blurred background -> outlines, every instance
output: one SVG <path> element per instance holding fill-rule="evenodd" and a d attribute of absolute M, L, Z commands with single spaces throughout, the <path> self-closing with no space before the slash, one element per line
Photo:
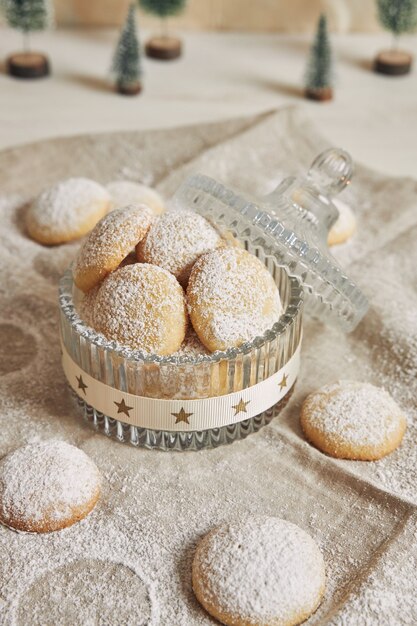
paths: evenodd
<path fill-rule="evenodd" d="M 324 11 L 328 17 L 330 29 L 336 32 L 373 32 L 381 28 L 377 20 L 374 0 L 189 0 L 186 11 L 181 16 L 172 18 L 172 25 L 181 30 L 212 30 L 262 32 L 312 32 L 319 14 Z M 120 25 L 124 19 L 130 0 L 55 0 L 56 13 L 58 24 L 65 25 L 103 26 Z M 141 11 L 141 24 L 145 27 L 153 27 L 156 20 Z"/>
<path fill-rule="evenodd" d="M 345 148 L 371 167 L 390 173 L 416 176 L 415 147 L 417 140 L 417 85 L 414 68 L 404 76 L 386 76 L 373 72 L 376 55 L 392 46 L 393 35 L 378 17 L 378 2 L 383 2 L 387 11 L 400 0 L 187 0 L 181 12 L 166 19 L 169 33 L 180 40 L 183 51 L 177 59 L 165 62 L 149 57 L 145 50 L 150 39 L 161 32 L 160 18 L 143 10 L 143 0 L 52 0 L 55 17 L 53 28 L 35 29 L 30 34 L 30 49 L 47 57 L 51 71 L 48 77 L 37 80 L 23 80 L 7 75 L 8 58 L 23 49 L 25 38 L 18 29 L 0 17 L 0 149 L 48 138 L 87 133 L 173 127 L 192 123 L 209 122 L 261 113 L 285 106 L 298 106 L 331 142 Z M 112 70 L 128 17 L 129 5 L 134 14 L 130 35 L 135 32 L 137 56 L 135 63 L 141 88 L 134 97 L 120 94 Z M 306 98 L 306 75 L 317 34 L 320 14 L 326 16 L 327 76 L 332 93 L 326 101 L 319 102 Z M 417 56 L 416 21 L 400 35 L 399 46 L 411 60 Z M 0 0 L 0 6 L 10 3 L 16 6 L 17 0 Z M 417 0 L 400 1 L 417 7 Z M 35 0 L 48 5 L 50 0 Z M 316 58 L 316 68 L 322 65 Z"/>

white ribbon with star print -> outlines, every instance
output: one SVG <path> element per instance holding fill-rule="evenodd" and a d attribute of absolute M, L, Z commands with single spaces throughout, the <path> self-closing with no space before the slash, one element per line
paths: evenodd
<path fill-rule="evenodd" d="M 278 402 L 290 391 L 297 377 L 300 364 L 300 343 L 295 352 L 284 367 L 265 380 L 246 389 L 222 396 L 192 400 L 160 399 L 139 396 L 119 390 L 99 381 L 91 376 L 76 364 L 62 345 L 63 354 L 62 359 L 64 372 L 71 387 L 80 398 L 97 411 L 109 417 L 134 426 L 155 430 L 188 432 L 217 428 L 239 422 L 260 414 L 274 406 Z"/>

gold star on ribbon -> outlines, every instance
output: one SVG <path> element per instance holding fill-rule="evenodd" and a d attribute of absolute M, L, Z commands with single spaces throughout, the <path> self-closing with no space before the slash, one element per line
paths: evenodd
<path fill-rule="evenodd" d="M 188 418 L 194 414 L 192 413 L 186 413 L 183 407 L 182 407 L 180 411 L 176 413 L 171 413 L 176 419 L 175 424 L 182 422 L 189 424 Z"/>
<path fill-rule="evenodd" d="M 280 387 L 281 390 L 287 387 L 288 382 L 287 384 L 288 375 L 284 374 L 283 375 L 281 382 L 278 383 Z"/>
<path fill-rule="evenodd" d="M 235 415 L 236 415 L 241 412 L 247 412 L 246 406 L 251 402 L 249 401 L 244 402 L 242 397 L 237 405 L 233 405 L 232 408 L 235 409 Z"/>
<path fill-rule="evenodd" d="M 127 417 L 131 416 L 129 414 L 129 411 L 133 409 L 133 407 L 127 406 L 124 400 L 123 398 L 121 402 L 118 402 L 120 403 L 114 401 L 114 403 L 118 408 L 117 414 L 124 413 Z"/>
<path fill-rule="evenodd" d="M 85 396 L 86 394 L 86 390 L 88 387 L 84 382 L 82 378 L 82 375 L 78 376 L 80 377 L 76 376 L 76 379 L 78 383 L 78 389 L 81 389 L 83 392 Z"/>

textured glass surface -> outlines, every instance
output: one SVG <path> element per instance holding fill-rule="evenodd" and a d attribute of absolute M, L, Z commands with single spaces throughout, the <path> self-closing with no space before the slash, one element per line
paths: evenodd
<path fill-rule="evenodd" d="M 165 399 L 186 399 L 205 398 L 227 394 L 247 388 L 266 379 L 284 366 L 295 352 L 301 338 L 303 291 L 297 279 L 288 275 L 286 270 L 278 265 L 275 258 L 259 245 L 250 228 L 246 228 L 246 236 L 241 236 L 242 243 L 264 263 L 274 278 L 279 290 L 285 312 L 273 328 L 251 342 L 234 349 L 193 358 L 189 356 L 173 357 L 160 357 L 130 350 L 106 339 L 88 326 L 80 319 L 75 306 L 77 291 L 74 287 L 70 268 L 60 280 L 60 323 L 62 340 L 71 358 L 85 371 L 98 380 L 119 390 L 142 396 Z M 129 425 L 104 415 L 77 397 L 76 403 L 84 417 L 98 430 L 121 441 L 151 448 L 186 450 L 193 450 L 220 445 L 245 437 L 270 421 L 281 409 L 286 398 L 268 411 L 239 423 L 224 427 L 189 433 L 151 430 Z M 229 219 L 224 214 L 221 225 L 228 231 L 237 234 L 234 224 L 234 214 L 229 212 Z"/>
<path fill-rule="evenodd" d="M 188 179 L 174 197 L 179 206 L 190 206 L 221 228 L 225 220 L 230 223 L 240 239 L 249 235 L 253 246 L 262 249 L 288 270 L 289 274 L 297 277 L 305 290 L 306 311 L 312 316 L 337 325 L 345 331 L 353 330 L 362 318 L 368 307 L 367 299 L 353 281 L 348 277 L 329 252 L 327 244 L 327 233 L 339 214 L 330 197 L 340 191 L 349 183 L 353 170 L 350 157 L 344 151 L 332 149 L 320 154 L 314 161 L 306 177 L 290 177 L 285 179 L 274 192 L 263 198 L 250 198 L 232 190 L 212 179 L 198 174 Z"/>

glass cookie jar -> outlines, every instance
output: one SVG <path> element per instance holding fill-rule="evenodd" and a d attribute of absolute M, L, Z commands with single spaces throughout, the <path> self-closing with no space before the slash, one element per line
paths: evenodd
<path fill-rule="evenodd" d="M 284 312 L 272 328 L 252 341 L 227 351 L 195 355 L 185 354 L 163 357 L 141 353 L 107 340 L 86 324 L 79 316 L 77 309 L 80 294 L 73 283 L 71 269 L 67 270 L 60 282 L 60 328 L 64 371 L 79 411 L 96 429 L 117 440 L 137 446 L 167 450 L 198 450 L 232 442 L 258 430 L 278 414 L 290 397 L 299 370 L 302 334 L 303 304 L 311 314 L 337 324 L 345 331 L 353 330 L 366 311 L 368 302 L 356 285 L 347 277 L 329 253 L 326 242 L 328 231 L 339 215 L 330 198 L 349 183 L 352 172 L 351 158 L 341 150 L 329 150 L 317 157 L 306 176 L 286 178 L 272 194 L 264 198 L 249 198 L 203 175 L 193 176 L 186 180 L 173 199 L 178 207 L 192 208 L 213 223 L 226 237 L 232 234 L 244 248 L 259 258 L 273 276 L 279 290 Z"/>

